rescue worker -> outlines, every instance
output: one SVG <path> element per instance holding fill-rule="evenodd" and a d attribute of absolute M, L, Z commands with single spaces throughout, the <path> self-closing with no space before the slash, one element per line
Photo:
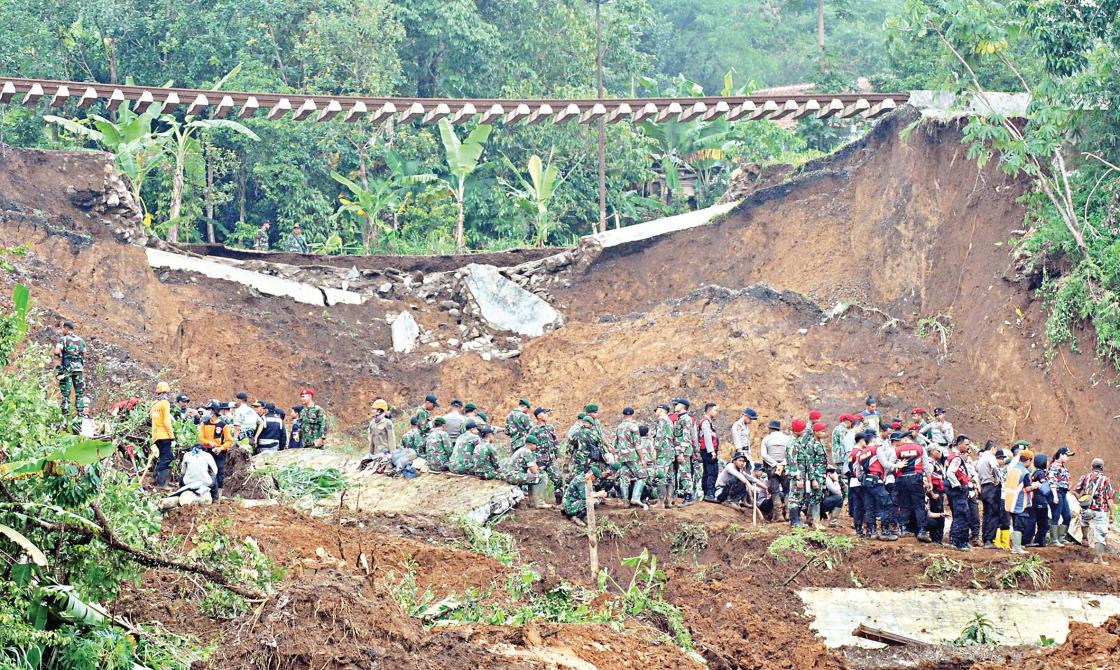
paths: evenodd
<path fill-rule="evenodd" d="M 325 445 L 325 436 L 327 431 L 326 414 L 323 408 L 314 403 L 315 390 L 309 388 L 301 390 L 300 397 L 303 408 L 300 414 L 300 443 L 305 448 L 315 448 L 322 449 Z"/>
<path fill-rule="evenodd" d="M 213 501 L 212 492 L 214 480 L 217 475 L 217 465 L 212 455 L 206 451 L 201 443 L 195 443 L 190 450 L 184 454 L 180 470 L 182 474 L 182 486 L 161 501 L 160 506 L 161 510 L 168 510 L 178 506 L 184 506 L 192 504 L 208 504 Z"/>
<path fill-rule="evenodd" d="M 826 493 L 825 483 L 828 465 L 828 451 L 823 442 L 827 427 L 825 423 L 818 421 L 810 426 L 806 437 L 798 448 L 798 468 L 805 484 L 804 493 L 804 504 L 812 524 L 817 529 L 823 529 L 821 506 Z"/>
<path fill-rule="evenodd" d="M 422 444 L 426 450 L 427 438 L 432 429 L 432 413 L 439 405 L 437 398 L 434 394 L 428 394 L 425 398 L 421 408 L 416 412 L 417 424 L 422 440 Z M 422 450 L 418 452 L 423 455 L 426 453 Z"/>
<path fill-rule="evenodd" d="M 865 401 L 865 410 L 861 411 L 861 416 L 866 429 L 874 431 L 878 433 L 880 429 L 881 419 L 880 413 L 877 409 L 877 400 L 873 397 L 868 397 Z"/>
<path fill-rule="evenodd" d="M 929 543 L 930 539 L 927 528 L 928 520 L 926 505 L 926 492 L 929 484 L 925 468 L 927 460 L 924 449 L 909 438 L 899 435 L 899 440 L 895 443 L 896 457 L 896 488 L 901 512 L 899 521 L 900 525 L 907 523 L 913 517 L 916 536 L 920 542 Z"/>
<path fill-rule="evenodd" d="M 657 496 L 661 503 L 663 509 L 670 505 L 676 489 L 675 471 L 676 457 L 676 449 L 673 437 L 674 428 L 669 415 L 671 408 L 667 403 L 661 403 L 656 410 L 656 419 L 652 433 L 653 447 L 657 456 L 657 471 L 659 475 L 657 485 Z"/>
<path fill-rule="evenodd" d="M 1027 553 L 1023 547 L 1024 538 L 1033 533 L 1033 492 L 1036 487 L 1030 480 L 1030 468 L 1034 455 L 1030 449 L 1022 449 L 1018 455 L 1018 461 L 1009 468 L 1003 487 L 1005 509 L 1011 514 L 1013 521 L 1013 530 L 1011 534 L 1011 553 L 1016 554 Z"/>
<path fill-rule="evenodd" d="M 259 229 L 254 242 L 254 250 L 258 252 L 265 252 L 269 251 L 269 236 L 270 222 L 266 219 Z"/>
<path fill-rule="evenodd" d="M 791 440 L 787 453 L 787 459 L 785 472 L 789 479 L 789 490 L 786 504 L 790 525 L 794 528 L 801 528 L 805 526 L 801 520 L 801 512 L 806 500 L 806 481 L 799 455 L 807 422 L 801 419 L 794 419 L 791 423 L 791 430 L 796 437 Z"/>
<path fill-rule="evenodd" d="M 367 427 L 368 454 L 373 455 L 390 452 L 396 447 L 395 430 L 393 424 L 388 415 L 389 406 L 384 399 L 376 399 L 372 405 L 373 415 Z"/>
<path fill-rule="evenodd" d="M 1104 472 L 1104 460 L 1095 457 L 1091 464 L 1092 470 L 1080 478 L 1074 490 L 1082 507 L 1080 520 L 1084 542 L 1092 551 L 1094 563 L 1108 565 L 1104 558 L 1106 538 L 1108 530 L 1109 516 L 1115 496 L 1114 490 L 1109 477 Z"/>
<path fill-rule="evenodd" d="M 999 531 L 1003 505 L 1002 496 L 1002 483 L 1001 468 L 1007 463 L 1007 453 L 1001 449 L 989 448 L 980 454 L 976 464 L 976 471 L 978 482 L 980 486 L 980 498 L 983 505 L 982 540 L 984 549 L 997 549 L 996 540 Z"/>
<path fill-rule="evenodd" d="M 676 461 L 675 465 L 677 485 L 676 495 L 682 499 L 681 506 L 692 505 L 695 487 L 695 469 L 697 438 L 695 423 L 688 411 L 690 403 L 686 398 L 676 398 L 674 402 L 674 409 L 677 415 L 673 433 L 676 450 Z"/>
<path fill-rule="evenodd" d="M 452 454 L 453 444 L 446 429 L 446 420 L 443 416 L 434 418 L 432 431 L 428 435 L 425 447 L 427 455 L 427 464 L 429 469 L 437 472 L 447 470 Z"/>
<path fill-rule="evenodd" d="M 150 409 L 151 431 L 152 441 L 158 452 L 158 459 L 155 470 L 156 486 L 161 489 L 166 489 L 170 488 L 167 482 L 170 466 L 174 456 L 173 450 L 175 437 L 169 400 L 170 388 L 169 383 L 161 381 L 156 384 L 156 399 L 152 404 Z"/>
<path fill-rule="evenodd" d="M 581 479 L 586 473 L 591 464 L 596 463 L 606 464 L 607 449 L 601 438 L 601 432 L 596 430 L 594 418 L 585 413 L 581 413 L 578 418 L 580 426 L 571 443 L 572 445 L 570 475 L 570 479 Z"/>
<path fill-rule="evenodd" d="M 563 494 L 565 482 L 561 474 L 562 466 L 560 462 L 559 444 L 554 426 L 549 422 L 551 409 L 542 407 L 532 410 L 535 423 L 529 434 L 537 440 L 537 446 L 535 450 L 536 464 L 538 468 L 547 478 L 553 488 L 553 494 L 556 505 L 560 505 Z"/>
<path fill-rule="evenodd" d="M 740 417 L 734 422 L 731 428 L 732 443 L 735 453 L 742 453 L 747 456 L 749 462 L 755 462 L 751 449 L 751 425 L 758 417 L 757 412 L 751 408 L 745 408 L 742 412 Z"/>
<path fill-rule="evenodd" d="M 932 543 L 943 544 L 944 538 L 946 510 L 945 467 L 945 454 L 942 446 L 932 443 L 926 447 L 930 457 L 929 463 L 930 469 L 930 486 L 927 492 L 929 510 L 928 515 L 928 530 Z"/>
<path fill-rule="evenodd" d="M 749 504 L 753 505 L 755 500 L 765 500 L 767 496 L 762 491 L 764 484 L 754 476 L 747 455 L 741 452 L 736 452 L 731 461 L 721 470 L 716 482 L 715 495 L 716 501 L 720 503 L 732 503 L 740 507 L 745 507 Z"/>
<path fill-rule="evenodd" d="M 532 410 L 532 406 L 528 399 L 521 398 L 516 406 L 507 416 L 505 422 L 505 432 L 510 440 L 511 454 L 522 447 L 532 428 L 532 421 L 528 413 Z"/>
<path fill-rule="evenodd" d="M 540 472 L 536 460 L 536 450 L 538 446 L 538 439 L 531 434 L 525 437 L 525 444 L 512 454 L 508 463 L 504 466 L 502 474 L 503 479 L 513 485 L 521 486 L 532 499 L 535 507 L 540 508 L 552 508 L 533 494 L 533 489 L 541 480 Z"/>
<path fill-rule="evenodd" d="M 701 485 L 704 502 L 716 502 L 715 492 L 716 482 L 719 472 L 719 439 L 715 429 L 714 420 L 719 411 L 716 403 L 708 402 L 705 406 L 697 427 L 698 439 L 698 447 L 702 469 L 702 476 Z"/>
<path fill-rule="evenodd" d="M 644 476 L 645 463 L 643 454 L 639 453 L 639 426 L 633 418 L 635 412 L 633 408 L 627 406 L 622 412 L 623 418 L 616 428 L 614 452 L 620 465 L 619 473 L 620 477 L 621 498 L 629 505 L 647 507 L 641 500 L 645 485 Z"/>
<path fill-rule="evenodd" d="M 211 500 L 216 501 L 220 499 L 224 482 L 225 464 L 229 450 L 233 447 L 236 441 L 234 426 L 223 417 L 222 412 L 228 412 L 228 405 L 211 400 L 210 407 L 211 415 L 208 421 L 199 427 L 199 443 L 212 455 L 215 465 L 215 473 L 211 487 Z"/>
<path fill-rule="evenodd" d="M 1034 458 L 1033 464 L 1034 468 L 1031 474 L 1031 482 L 1037 486 L 1032 501 L 1032 513 L 1034 522 L 1033 537 L 1028 543 L 1024 537 L 1024 546 L 1037 547 L 1045 547 L 1050 530 L 1050 504 L 1053 498 L 1053 492 L 1049 482 L 1048 469 L 1048 457 L 1043 453 L 1037 453 Z"/>
<path fill-rule="evenodd" d="M 254 438 L 260 417 L 255 407 L 250 406 L 248 393 L 239 391 L 236 395 L 236 407 L 233 411 L 233 420 L 237 430 L 236 432 L 238 440 L 244 440 Z"/>
<path fill-rule="evenodd" d="M 301 228 L 298 223 L 292 227 L 292 231 L 288 237 L 285 244 L 285 250 L 290 253 L 309 254 L 309 248 L 306 239 L 303 237 Z"/>
<path fill-rule="evenodd" d="M 1067 533 L 1072 517 L 1072 512 L 1069 505 L 1068 496 L 1071 486 L 1068 464 L 1070 458 L 1076 454 L 1063 445 L 1055 453 L 1048 471 L 1048 478 L 1052 493 L 1052 497 L 1050 501 L 1051 529 L 1050 539 L 1052 544 L 1059 546 L 1066 546 Z"/>
<path fill-rule="evenodd" d="M 466 420 L 462 413 L 464 406 L 462 400 L 454 399 L 450 402 L 451 409 L 444 415 L 446 431 L 453 445 L 463 430 L 463 426 Z"/>
<path fill-rule="evenodd" d="M 761 442 L 761 454 L 775 510 L 779 510 L 783 521 L 788 519 L 788 509 L 786 505 L 790 489 L 790 482 L 787 470 L 790 436 L 781 431 L 781 422 L 775 418 L 768 423 L 769 434 Z"/>
<path fill-rule="evenodd" d="M 71 322 L 67 321 L 61 324 L 61 337 L 55 347 L 55 353 L 60 361 L 56 369 L 61 397 L 61 410 L 64 417 L 69 415 L 71 406 L 70 399 L 72 392 L 79 417 L 85 406 L 84 375 L 84 360 L 86 353 L 86 342 L 74 332 L 74 326 Z"/>
<path fill-rule="evenodd" d="M 411 449 L 419 456 L 423 456 L 426 451 L 426 446 L 424 438 L 419 429 L 420 416 L 414 416 L 410 418 L 410 429 L 401 437 L 400 444 L 401 448 Z"/>
<path fill-rule="evenodd" d="M 284 421 L 274 403 L 269 402 L 263 406 L 265 413 L 258 425 L 254 438 L 253 443 L 255 453 L 276 452 L 287 448 L 287 436 L 285 432 Z"/>
<path fill-rule="evenodd" d="M 565 489 L 561 505 L 563 515 L 577 525 L 586 527 L 587 504 L 596 504 L 597 500 L 606 498 L 606 491 L 594 490 L 592 494 L 593 500 L 589 502 L 587 498 L 587 474 L 592 477 L 593 488 L 598 488 L 607 478 L 609 471 L 618 469 L 618 463 L 608 465 L 598 462 L 591 465 L 583 475 L 572 478 Z"/>
<path fill-rule="evenodd" d="M 463 431 L 455 441 L 448 467 L 451 472 L 457 474 L 470 474 L 474 460 L 474 450 L 480 441 L 479 432 L 480 426 L 470 419 L 463 424 Z"/>
<path fill-rule="evenodd" d="M 492 426 L 484 425 L 479 430 L 479 442 L 474 448 L 471 473 L 485 480 L 498 479 L 501 470 L 501 466 L 493 440 L 495 430 Z"/>
<path fill-rule="evenodd" d="M 956 549 L 962 551 L 970 551 L 969 540 L 969 517 L 968 498 L 971 488 L 971 482 L 966 465 L 970 442 L 966 435 L 957 437 L 954 450 L 950 457 L 946 470 L 946 485 L 952 520 L 950 531 L 950 543 Z"/>

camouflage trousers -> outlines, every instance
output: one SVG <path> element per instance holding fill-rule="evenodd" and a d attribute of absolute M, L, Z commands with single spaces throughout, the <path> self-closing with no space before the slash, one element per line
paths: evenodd
<path fill-rule="evenodd" d="M 85 409 L 84 388 L 84 371 L 58 370 L 58 376 L 59 388 L 61 395 L 61 405 L 62 413 L 65 415 L 70 413 L 70 400 L 71 392 L 73 391 L 78 415 Z"/>
<path fill-rule="evenodd" d="M 565 480 L 558 466 L 555 462 L 551 462 L 546 465 L 540 465 L 541 473 L 547 477 L 548 481 L 552 483 L 554 497 L 559 505 L 564 492 Z"/>
<path fill-rule="evenodd" d="M 685 456 L 685 462 L 682 463 L 674 461 L 673 468 L 676 480 L 676 497 L 693 497 L 695 488 L 695 472 L 696 464 L 693 458 L 689 456 Z"/>

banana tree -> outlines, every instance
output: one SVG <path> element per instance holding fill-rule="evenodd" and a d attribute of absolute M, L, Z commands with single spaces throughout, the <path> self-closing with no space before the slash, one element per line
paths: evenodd
<path fill-rule="evenodd" d="M 225 119 L 200 119 L 188 116 L 183 122 L 169 115 L 164 115 L 160 120 L 169 126 L 168 135 L 169 152 L 174 163 L 171 198 L 168 215 L 169 219 L 168 241 L 177 243 L 186 182 L 186 174 L 189 165 L 194 165 L 201 169 L 201 145 L 200 136 L 205 132 L 217 129 L 226 129 L 235 131 L 255 141 L 260 138 L 250 129 L 238 122 Z"/>
<path fill-rule="evenodd" d="M 447 164 L 454 181 L 446 181 L 449 190 L 455 199 L 457 207 L 457 218 L 455 232 L 455 244 L 459 252 L 465 251 L 464 202 L 467 179 L 477 168 L 492 127 L 484 124 L 474 128 L 464 140 L 460 141 L 450 123 L 445 119 L 440 119 L 439 124 L 440 135 L 445 151 Z"/>
<path fill-rule="evenodd" d="M 352 198 L 340 197 L 341 211 L 356 217 L 363 222 L 362 233 L 363 245 L 366 253 L 372 253 L 377 243 L 379 230 L 391 231 L 394 227 L 386 224 L 381 215 L 386 210 L 397 210 L 406 195 L 413 187 L 436 180 L 437 176 L 431 173 L 417 174 L 403 174 L 406 168 L 405 164 L 394 151 L 387 157 L 388 175 L 379 178 L 367 179 L 365 184 L 360 184 L 336 172 L 331 173 L 332 178 L 349 190 Z"/>
<path fill-rule="evenodd" d="M 151 219 L 141 195 L 141 191 L 145 178 L 169 158 L 166 148 L 166 132 L 153 132 L 153 124 L 162 112 L 162 106 L 154 104 L 139 115 L 122 105 L 118 112 L 118 120 L 114 122 L 98 115 L 79 121 L 48 115 L 43 117 L 45 121 L 59 126 L 73 134 L 96 142 L 113 154 L 117 171 L 127 178 L 132 194 L 140 207 L 145 225 L 150 227 Z"/>
<path fill-rule="evenodd" d="M 528 214 L 533 221 L 534 233 L 534 244 L 539 247 L 544 247 L 555 222 L 555 217 L 548 207 L 556 188 L 563 182 L 558 169 L 552 162 L 545 168 L 541 157 L 535 154 L 530 157 L 527 167 L 529 179 L 525 179 L 508 158 L 504 158 L 504 162 L 517 179 L 520 185 L 514 185 L 503 181 L 514 204 Z"/>

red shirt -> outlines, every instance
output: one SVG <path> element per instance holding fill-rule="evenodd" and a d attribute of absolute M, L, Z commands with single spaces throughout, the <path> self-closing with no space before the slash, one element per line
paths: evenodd
<path fill-rule="evenodd" d="M 904 442 L 895 447 L 897 457 L 900 461 L 904 459 L 908 461 L 907 465 L 901 469 L 900 475 L 924 474 L 924 451 L 922 447 L 916 443 Z"/>

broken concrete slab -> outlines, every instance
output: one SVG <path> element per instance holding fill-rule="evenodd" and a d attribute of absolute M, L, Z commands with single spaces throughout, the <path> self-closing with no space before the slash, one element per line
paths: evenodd
<path fill-rule="evenodd" d="M 480 317 L 495 330 L 511 331 L 525 336 L 536 337 L 563 324 L 562 315 L 542 298 L 522 288 L 501 274 L 496 267 L 489 265 L 471 264 L 466 267 L 465 285 L 467 291 L 478 307 Z"/>
<path fill-rule="evenodd" d="M 254 466 L 280 468 L 292 464 L 311 469 L 338 468 L 350 486 L 344 492 L 315 501 L 309 498 L 296 501 L 296 508 L 314 514 L 332 514 L 342 506 L 352 511 L 405 513 L 443 518 L 456 514 L 465 516 L 480 524 L 513 508 L 525 495 L 520 488 L 499 480 L 482 480 L 474 477 L 444 473 L 425 473 L 412 480 L 357 470 L 361 457 L 327 450 L 296 449 L 258 455 L 253 458 Z"/>
<path fill-rule="evenodd" d="M 361 305 L 365 299 L 361 294 L 327 287 L 322 287 L 235 267 L 228 264 L 191 256 L 150 248 L 145 249 L 150 267 L 192 272 L 212 278 L 241 284 L 252 288 L 264 294 L 289 298 L 301 303 L 319 306 L 330 306 L 338 304 Z"/>
<path fill-rule="evenodd" d="M 807 615 L 815 618 L 811 626 L 829 647 L 854 646 L 882 649 L 883 644 L 852 636 L 860 624 L 933 644 L 940 644 L 956 638 L 977 612 L 986 615 L 1001 634 L 1000 644 L 1008 645 L 1038 645 L 1041 634 L 1055 639 L 1057 645 L 1063 643 L 1068 633 L 1070 620 L 1101 626 L 1111 615 L 1120 614 L 1120 597 L 1115 595 L 1064 591 L 1041 591 L 1037 592 L 932 590 L 880 591 L 857 588 L 811 588 L 798 591 Z"/>
<path fill-rule="evenodd" d="M 608 231 L 589 236 L 599 242 L 603 248 L 609 248 L 707 224 L 717 217 L 729 212 L 739 204 L 735 201 L 677 215 L 653 220 Z"/>
<path fill-rule="evenodd" d="M 391 332 L 394 352 L 403 353 L 408 353 L 414 350 L 420 335 L 420 329 L 415 319 L 409 311 L 402 311 L 393 321 L 391 325 Z"/>
<path fill-rule="evenodd" d="M 995 92 L 973 93 L 963 97 L 953 92 L 928 90 L 915 90 L 910 93 L 908 104 L 920 110 L 923 117 L 942 119 L 951 119 L 966 115 L 977 115 L 984 116 L 995 114 L 1007 117 L 1024 117 L 1031 101 L 1031 96 L 1027 93 L 1003 93 Z"/>

